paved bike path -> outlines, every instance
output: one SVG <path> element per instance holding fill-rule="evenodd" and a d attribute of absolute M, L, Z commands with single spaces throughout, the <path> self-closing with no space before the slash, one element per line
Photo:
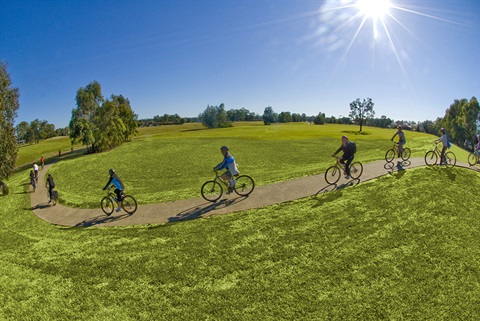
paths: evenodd
<path fill-rule="evenodd" d="M 37 216 L 46 221 L 56 225 L 74 227 L 143 225 L 150 224 L 159 224 L 235 212 L 262 207 L 316 195 L 322 192 L 326 192 L 352 185 L 395 172 L 425 165 L 423 158 L 414 158 L 405 162 L 395 161 L 389 165 L 383 160 L 363 165 L 363 173 L 359 180 L 347 180 L 342 177 L 336 185 L 328 185 L 324 178 L 324 173 L 268 185 L 256 187 L 251 195 L 247 197 L 241 197 L 233 193 L 229 195 L 224 194 L 220 200 L 214 203 L 208 202 L 201 198 L 181 200 L 172 202 L 144 205 L 140 205 L 132 216 L 123 211 L 106 216 L 100 208 L 100 199 L 98 209 L 80 209 L 48 204 L 47 190 L 43 184 L 45 175 L 50 165 L 45 166 L 43 170 L 39 171 L 39 182 L 35 193 L 30 193 L 31 206 Z M 465 163 L 457 162 L 457 166 L 470 167 Z"/>

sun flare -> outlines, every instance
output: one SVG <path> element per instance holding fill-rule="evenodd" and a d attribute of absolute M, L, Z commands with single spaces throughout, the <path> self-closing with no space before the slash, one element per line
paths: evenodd
<path fill-rule="evenodd" d="M 389 9 L 391 6 L 390 0 L 359 0 L 356 2 L 356 6 L 359 10 L 361 15 L 367 18 L 378 19 L 382 19 L 385 15 L 389 14 Z"/>

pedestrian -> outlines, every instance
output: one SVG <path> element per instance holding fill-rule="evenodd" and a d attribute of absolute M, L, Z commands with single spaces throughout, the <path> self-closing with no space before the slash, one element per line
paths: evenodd
<path fill-rule="evenodd" d="M 54 180 L 51 174 L 49 172 L 45 185 L 45 187 L 48 188 L 48 192 L 49 202 L 48 202 L 49 204 L 52 200 L 52 196 L 53 190 L 55 186 Z"/>
<path fill-rule="evenodd" d="M 38 182 L 38 174 L 39 168 L 37 164 L 35 163 L 34 162 L 33 169 L 35 177 L 35 181 Z"/>
<path fill-rule="evenodd" d="M 33 192 L 35 192 L 36 188 L 36 183 L 35 174 L 32 169 L 30 172 L 30 184 L 31 184 L 33 188 Z"/>
<path fill-rule="evenodd" d="M 41 162 L 42 170 L 44 167 L 45 160 L 43 155 L 41 158 Z"/>

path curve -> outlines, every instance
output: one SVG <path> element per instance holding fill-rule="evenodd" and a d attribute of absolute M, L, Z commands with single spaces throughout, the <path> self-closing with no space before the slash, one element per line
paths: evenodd
<path fill-rule="evenodd" d="M 215 203 L 207 202 L 202 198 L 188 199 L 171 202 L 145 205 L 140 205 L 134 215 L 128 215 L 123 211 L 106 216 L 100 208 L 94 209 L 80 209 L 48 204 L 47 190 L 43 184 L 45 174 L 51 165 L 47 165 L 44 169 L 39 171 L 39 183 L 36 192 L 30 194 L 30 198 L 32 209 L 39 218 L 56 225 L 72 227 L 113 226 L 121 226 L 155 224 L 159 224 L 229 213 L 252 209 L 317 195 L 322 192 L 326 192 L 363 182 L 401 170 L 425 166 L 424 158 L 413 158 L 406 162 L 397 162 L 388 167 L 384 160 L 364 164 L 364 169 L 361 177 L 358 181 L 347 180 L 342 177 L 336 185 L 329 185 L 325 182 L 324 173 L 273 184 L 257 187 L 249 197 L 241 197 L 237 195 L 223 195 L 221 199 Z M 458 162 L 457 166 L 470 168 L 479 171 L 477 167 L 472 168 L 466 163 Z"/>

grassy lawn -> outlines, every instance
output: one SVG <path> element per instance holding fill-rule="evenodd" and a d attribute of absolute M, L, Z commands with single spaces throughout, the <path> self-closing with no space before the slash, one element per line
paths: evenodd
<path fill-rule="evenodd" d="M 250 211 L 166 225 L 120 228 L 58 228 L 38 219 L 32 212 L 24 186 L 26 171 L 14 175 L 9 182 L 10 196 L 0 196 L 0 300 L 0 320 L 321 320 L 478 320 L 480 316 L 480 221 L 478 217 L 478 190 L 480 174 L 463 169 L 419 168 L 384 177 L 331 193 Z M 217 149 L 218 142 L 212 143 L 212 149 Z"/>
<path fill-rule="evenodd" d="M 51 172 L 55 178 L 60 197 L 60 203 L 74 207 L 92 208 L 97 206 L 102 194 L 101 190 L 108 179 L 108 168 L 114 168 L 125 183 L 128 193 L 134 195 L 141 205 L 199 197 L 202 183 L 213 177 L 212 167 L 223 160 L 218 148 L 223 145 L 229 146 L 239 166 L 240 171 L 253 177 L 258 185 L 263 185 L 320 173 L 325 171 L 333 162 L 331 155 L 340 145 L 340 137 L 345 134 L 358 144 L 356 159 L 366 163 L 384 158 L 387 149 L 392 147 L 390 140 L 396 130 L 365 127 L 363 134 L 357 134 L 358 126 L 334 125 L 315 126 L 303 123 L 277 124 L 269 126 L 257 123 L 239 123 L 233 128 L 209 130 L 203 128 L 201 124 L 187 124 L 179 126 L 166 126 L 150 128 L 141 128 L 138 136 L 131 141 L 116 149 L 105 153 L 89 155 L 60 162 L 52 167 Z M 411 148 L 413 157 L 423 157 L 426 151 L 433 147 L 434 136 L 415 132 L 407 132 L 407 146 Z M 467 153 L 456 147 L 452 147 L 458 158 L 466 161 Z"/>

